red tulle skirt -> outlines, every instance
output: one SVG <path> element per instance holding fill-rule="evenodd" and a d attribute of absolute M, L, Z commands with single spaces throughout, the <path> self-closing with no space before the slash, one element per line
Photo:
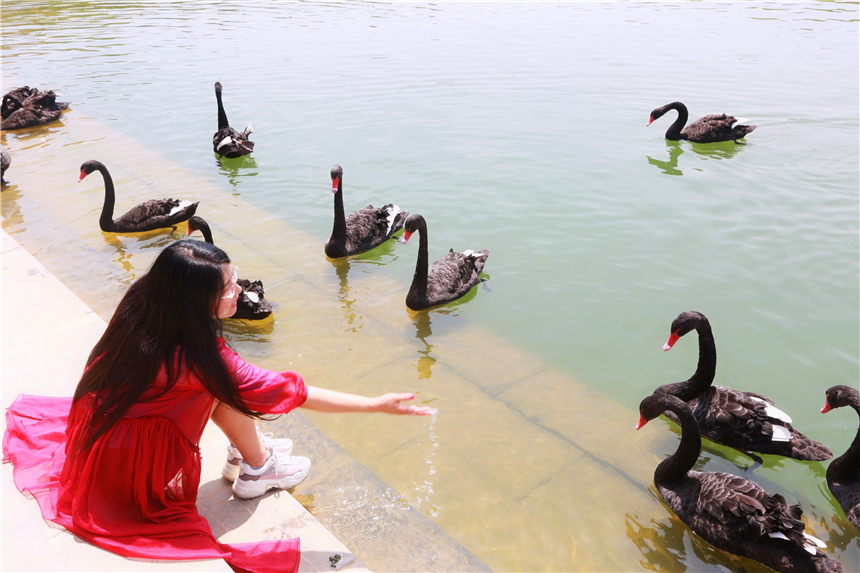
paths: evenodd
<path fill-rule="evenodd" d="M 202 468 L 198 444 L 214 400 L 193 377 L 184 372 L 179 383 L 166 393 L 159 390 L 160 381 L 118 422 L 88 448 L 78 452 L 72 445 L 79 444 L 91 416 L 92 399 L 84 396 L 73 405 L 71 398 L 20 395 L 6 412 L 7 429 L 3 439 L 3 461 L 12 461 L 15 484 L 19 491 L 32 495 L 39 503 L 43 517 L 95 545 L 126 557 L 160 560 L 224 559 L 235 571 L 268 572 L 297 572 L 300 558 L 299 539 L 271 540 L 253 543 L 222 544 L 216 540 L 207 521 L 198 513 L 196 502 Z M 247 404 L 258 411 L 284 413 L 303 403 L 308 392 L 298 374 L 267 371 L 246 363 L 224 346 L 221 351 L 235 375 Z"/>

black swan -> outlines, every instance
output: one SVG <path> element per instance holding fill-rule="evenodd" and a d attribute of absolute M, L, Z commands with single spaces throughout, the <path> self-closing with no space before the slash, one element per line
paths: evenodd
<path fill-rule="evenodd" d="M 247 126 L 244 132 L 241 133 L 230 127 L 227 118 L 222 102 L 222 87 L 220 82 L 215 82 L 215 91 L 218 108 L 218 130 L 213 137 L 213 146 L 215 153 L 227 158 L 237 158 L 251 153 L 254 147 L 254 143 L 248 140 L 248 136 L 253 132 L 251 125 Z"/>
<path fill-rule="evenodd" d="M 841 456 L 833 460 L 827 469 L 826 476 L 829 489 L 834 496 L 839 502 L 848 518 L 855 527 L 860 529 L 860 428 L 848 450 Z M 860 415 L 860 391 L 844 385 L 838 385 L 830 388 L 826 391 L 826 402 L 820 413 L 826 413 L 835 408 L 850 406 Z"/>
<path fill-rule="evenodd" d="M 699 143 L 710 143 L 724 141 L 737 141 L 753 131 L 757 126 L 739 125 L 740 121 L 747 121 L 722 114 L 707 115 L 684 127 L 688 119 L 688 110 L 682 102 L 674 102 L 652 110 L 648 125 L 662 116 L 668 111 L 673 109 L 679 112 L 678 118 L 669 128 L 665 135 L 666 139 L 675 141 L 682 140 L 687 140 Z"/>
<path fill-rule="evenodd" d="M 170 227 L 175 231 L 178 223 L 185 221 L 195 214 L 198 204 L 174 199 L 150 200 L 136 206 L 117 219 L 112 219 L 115 202 L 115 192 L 113 183 L 107 168 L 100 162 L 93 159 L 82 164 L 79 182 L 83 180 L 87 175 L 97 170 L 103 175 L 105 187 L 105 201 L 99 221 L 101 231 L 115 233 L 128 233 L 141 232 Z"/>
<path fill-rule="evenodd" d="M 325 254 L 332 259 L 358 254 L 374 248 L 391 238 L 393 234 L 401 229 L 408 212 L 400 210 L 398 206 L 390 204 L 376 209 L 371 205 L 351 213 L 348 217 L 344 216 L 342 184 L 343 169 L 338 165 L 334 165 L 331 170 L 332 188 L 334 195 L 334 222 L 331 236 L 325 247 Z"/>
<path fill-rule="evenodd" d="M 754 482 L 729 473 L 690 471 L 700 456 L 701 438 L 694 416 L 688 405 L 676 397 L 665 394 L 653 394 L 640 403 L 640 419 L 636 429 L 664 413 L 671 412 L 680 422 L 682 434 L 679 447 L 673 455 L 659 463 L 654 474 L 655 486 L 671 509 L 696 534 L 712 545 L 727 552 L 752 559 L 780 572 L 842 572 L 841 565 L 817 549 L 825 547 L 822 541 L 805 533 L 800 505 L 790 506 L 780 494 L 771 495 Z"/>
<path fill-rule="evenodd" d="M 253 281 L 240 278 L 236 283 L 243 289 L 238 299 L 236 312 L 231 318 L 254 320 L 259 320 L 268 317 L 273 311 L 273 305 L 264 299 L 264 289 L 261 280 Z M 214 244 L 210 228 L 207 222 L 200 217 L 195 215 L 188 220 L 188 237 L 195 231 L 201 231 L 206 242 Z"/>
<path fill-rule="evenodd" d="M 5 146 L 0 145 L 0 181 L 5 182 L 4 176 L 6 171 L 11 164 L 11 156 Z"/>
<path fill-rule="evenodd" d="M 692 410 L 702 435 L 711 440 L 739 450 L 761 462 L 752 452 L 779 455 L 801 460 L 821 461 L 832 458 L 832 452 L 820 443 L 810 440 L 791 426 L 791 418 L 773 405 L 771 400 L 761 395 L 713 385 L 716 365 L 716 347 L 709 322 L 703 314 L 695 311 L 687 311 L 680 314 L 672 323 L 670 336 L 663 348 L 667 351 L 683 336 L 694 329 L 698 332 L 699 344 L 699 361 L 696 371 L 688 381 L 659 386 L 654 393 L 671 394 L 686 402 Z"/>
<path fill-rule="evenodd" d="M 15 130 L 39 125 L 56 120 L 69 105 L 69 102 L 56 102 L 56 94 L 52 91 L 45 92 L 38 89 L 25 86 L 11 91 L 4 95 L 0 109 L 0 116 L 3 120 L 0 124 L 0 129 L 7 130 Z"/>
<path fill-rule="evenodd" d="M 412 310 L 419 310 L 453 301 L 467 294 L 472 287 L 476 285 L 489 254 L 488 250 L 474 252 L 470 250 L 460 253 L 452 250 L 444 257 L 428 267 L 428 243 L 426 222 L 420 214 L 413 214 L 405 222 L 405 231 L 402 243 L 406 243 L 414 232 L 418 232 L 420 237 L 418 257 L 413 281 L 406 298 L 406 304 Z"/>

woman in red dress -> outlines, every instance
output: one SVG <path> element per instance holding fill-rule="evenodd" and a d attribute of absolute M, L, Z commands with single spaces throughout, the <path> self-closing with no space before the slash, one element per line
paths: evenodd
<path fill-rule="evenodd" d="M 128 557 L 155 559 L 194 559 L 223 558 L 235 571 L 297 571 L 300 553 L 297 539 L 238 544 L 220 544 L 195 506 L 202 465 L 198 445 L 206 423 L 210 419 L 228 436 L 234 473 L 225 466 L 224 477 L 234 478 L 234 494 L 241 498 L 256 497 L 273 488 L 291 488 L 307 476 L 311 465 L 307 458 L 290 456 L 290 440 L 271 440 L 257 433 L 255 421 L 265 414 L 283 414 L 297 407 L 326 412 L 385 412 L 395 414 L 429 415 L 432 409 L 404 404 L 415 395 L 394 393 L 372 398 L 306 386 L 298 373 L 268 371 L 244 362 L 220 337 L 221 319 L 233 315 L 240 290 L 227 253 L 208 243 L 186 240 L 172 244 L 160 253 L 149 272 L 130 287 L 89 358 L 87 367 L 72 399 L 20 395 L 7 411 L 7 428 L 3 441 L 4 459 L 13 462 L 16 487 L 36 497 L 44 517 L 98 546 Z"/>

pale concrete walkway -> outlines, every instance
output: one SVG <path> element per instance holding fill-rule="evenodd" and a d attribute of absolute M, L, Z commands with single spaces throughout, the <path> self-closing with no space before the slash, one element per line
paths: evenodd
<path fill-rule="evenodd" d="M 5 409 L 20 393 L 61 396 L 71 396 L 90 350 L 105 328 L 105 322 L 5 232 L 0 230 L 2 237 L 2 404 Z M 300 537 L 302 550 L 301 571 L 313 572 L 334 571 L 329 558 L 338 553 L 343 556 L 336 568 L 352 572 L 367 571 L 367 567 L 289 494 L 269 494 L 252 501 L 233 500 L 231 486 L 219 476 L 228 440 L 211 423 L 204 434 L 200 447 L 204 457 L 200 511 L 211 522 L 222 542 L 245 542 L 283 537 Z M 49 527 L 42 518 L 37 503 L 21 495 L 13 485 L 11 464 L 2 464 L 2 562 L 0 568 L 4 571 L 232 571 L 225 562 L 218 560 L 187 562 L 152 562 L 127 559 L 92 546 L 64 530 Z"/>

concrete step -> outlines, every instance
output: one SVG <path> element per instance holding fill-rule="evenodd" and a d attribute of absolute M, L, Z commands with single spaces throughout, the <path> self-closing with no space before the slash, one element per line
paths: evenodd
<path fill-rule="evenodd" d="M 4 231 L 2 231 L 2 343 L 3 404 L 7 406 L 21 393 L 63 396 L 72 394 L 90 350 L 106 327 L 104 322 Z M 341 554 L 337 569 L 348 571 L 368 571 L 364 564 L 290 495 L 282 492 L 247 501 L 233 499 L 231 486 L 219 474 L 226 455 L 227 440 L 213 424 L 204 433 L 201 444 L 204 460 L 201 482 L 200 511 L 210 522 L 222 542 L 246 542 L 267 539 L 300 537 L 302 541 L 301 572 L 333 571 L 330 556 Z M 74 536 L 64 529 L 50 526 L 43 520 L 37 502 L 21 495 L 14 486 L 11 464 L 3 465 L 3 509 L 2 570 L 10 571 L 232 571 L 223 560 L 158 562 L 128 559 L 100 549 Z M 2 430 L 7 426 L 3 417 Z"/>

